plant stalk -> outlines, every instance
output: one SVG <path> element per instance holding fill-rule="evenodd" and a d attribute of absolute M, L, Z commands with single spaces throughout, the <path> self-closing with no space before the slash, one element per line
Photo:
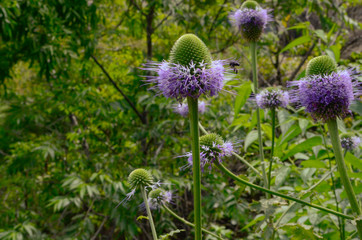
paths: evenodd
<path fill-rule="evenodd" d="M 192 142 L 192 147 L 193 169 L 193 178 L 194 208 L 194 212 L 195 234 L 195 240 L 202 240 L 202 229 L 201 231 L 202 226 L 201 211 L 202 211 L 201 204 L 201 180 L 200 157 L 199 135 L 198 118 L 198 100 L 191 97 L 187 97 L 189 111 L 190 121 L 190 127 Z"/>
<path fill-rule="evenodd" d="M 164 209 L 170 214 L 177 219 L 185 224 L 190 226 L 194 228 L 195 226 L 194 224 L 181 217 L 174 212 L 165 205 L 163 205 Z M 202 231 L 209 234 L 214 237 L 218 239 L 222 240 L 224 239 L 215 234 L 203 228 L 202 227 Z"/>
<path fill-rule="evenodd" d="M 259 152 L 261 163 L 263 178 L 265 187 L 268 187 L 268 180 L 266 174 L 264 158 L 263 144 L 262 140 L 261 131 L 260 110 L 258 106 L 256 107 L 257 119 L 257 130 L 258 134 Z M 254 94 L 256 95 L 258 92 L 258 82 L 257 69 L 257 65 L 256 42 L 251 42 L 250 44 L 251 58 L 252 71 L 254 88 Z M 270 198 L 269 194 L 267 194 L 267 198 Z"/>
<path fill-rule="evenodd" d="M 224 173 L 234 180 L 238 182 L 246 185 L 252 188 L 268 193 L 272 195 L 278 196 L 282 198 L 302 204 L 322 211 L 338 216 L 348 219 L 352 220 L 355 218 L 344 214 L 324 207 L 314 204 L 306 202 L 300 199 L 283 194 L 254 184 L 240 178 L 227 169 L 224 165 L 216 161 L 215 163 L 218 168 Z"/>
<path fill-rule="evenodd" d="M 355 194 L 348 176 L 347 171 L 342 152 L 342 148 L 341 145 L 338 131 L 338 127 L 336 119 L 335 120 L 331 120 L 327 122 L 329 134 L 330 134 L 332 145 L 334 152 L 335 158 L 338 168 L 338 170 L 340 174 L 340 178 L 346 192 L 352 209 L 356 216 L 361 217 L 361 210 Z M 360 237 L 362 240 L 362 220 L 358 220 L 357 223 L 357 230 Z"/>
<path fill-rule="evenodd" d="M 146 192 L 144 187 L 141 187 L 141 191 L 145 205 L 148 216 L 149 222 L 151 227 L 152 235 L 154 240 L 158 240 L 157 234 L 155 228 L 155 227 L 152 216 L 151 211 L 149 206 Z"/>
<path fill-rule="evenodd" d="M 268 189 L 270 189 L 271 179 L 271 175 L 273 160 L 274 151 L 275 137 L 275 115 L 276 111 L 275 108 L 273 108 L 271 109 L 272 121 L 272 137 L 271 154 L 269 166 L 268 177 Z"/>

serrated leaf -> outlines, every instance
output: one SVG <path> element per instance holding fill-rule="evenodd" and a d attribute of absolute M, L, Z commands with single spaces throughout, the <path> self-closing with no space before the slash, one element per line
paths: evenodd
<path fill-rule="evenodd" d="M 279 54 L 291 49 L 299 45 L 302 45 L 303 44 L 311 41 L 311 37 L 309 36 L 304 36 L 300 37 L 296 39 L 291 42 L 285 47 L 281 50 Z"/>

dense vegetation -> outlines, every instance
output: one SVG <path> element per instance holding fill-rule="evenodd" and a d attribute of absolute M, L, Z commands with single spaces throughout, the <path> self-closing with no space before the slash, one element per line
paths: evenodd
<path fill-rule="evenodd" d="M 208 103 L 206 113 L 200 116 L 200 120 L 207 131 L 214 132 L 237 144 L 236 151 L 257 169 L 261 168 L 257 143 L 255 103 L 248 99 L 252 90 L 249 46 L 231 25 L 228 17 L 230 12 L 240 7 L 241 1 L 215 0 L 208 1 L 136 0 L 119 1 L 85 0 L 1 0 L 0 8 L 0 239 L 152 239 L 148 222 L 142 215 L 147 214 L 139 208 L 142 198 L 138 192 L 126 205 L 117 206 L 131 190 L 127 180 L 129 173 L 136 168 L 146 168 L 174 194 L 173 204 L 168 206 L 179 215 L 192 222 L 193 216 L 192 175 L 189 169 L 180 169 L 188 163 L 186 158 L 178 157 L 190 151 L 189 121 L 175 113 L 173 107 L 177 102 L 155 94 L 143 81 L 149 72 L 140 69 L 148 60 L 161 61 L 168 58 L 172 45 L 183 33 L 193 33 L 199 36 L 209 48 L 213 58 L 235 60 L 240 63 L 234 78 L 218 97 L 205 99 Z M 362 28 L 362 24 L 347 13 L 349 9 L 358 8 L 359 1 L 307 0 L 259 1 L 262 6 L 272 9 L 273 20 L 268 26 L 258 47 L 259 83 L 261 87 L 280 86 L 304 76 L 306 63 L 315 56 L 329 55 L 342 67 L 360 68 L 362 63 L 361 52 L 350 48 L 352 34 Z M 269 239 L 275 231 L 275 239 L 326 239 L 357 238 L 354 223 L 316 209 L 295 204 L 283 215 L 292 202 L 276 197 L 268 200 L 262 192 L 234 182 L 214 168 L 202 174 L 202 198 L 204 227 L 226 239 Z M 309 114 L 290 106 L 278 110 L 275 155 L 279 159 L 273 164 L 272 189 L 352 216 L 347 197 L 335 166 L 334 156 L 325 125 L 312 119 Z M 153 212 L 157 230 L 160 236 L 179 229 L 170 239 L 193 239 L 192 229 L 161 209 Z M 345 155 L 354 190 L 361 200 L 362 152 L 360 147 Z M 351 106 L 351 114 L 338 122 L 340 133 L 347 132 L 362 136 L 362 104 L 357 102 Z M 262 185 L 262 179 L 236 157 L 229 157 L 223 161 L 233 172 L 252 183 Z M 270 156 L 271 136 L 271 111 L 262 111 L 262 127 L 266 160 Z M 307 190 L 333 169 L 333 173 L 311 190 Z M 208 234 L 204 239 L 215 239 Z"/>

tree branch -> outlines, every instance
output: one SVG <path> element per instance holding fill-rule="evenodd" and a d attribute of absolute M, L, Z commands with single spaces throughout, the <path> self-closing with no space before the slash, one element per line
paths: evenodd
<path fill-rule="evenodd" d="M 157 26 L 152 29 L 155 30 L 163 24 L 173 13 L 173 11 L 170 11 L 167 16 L 162 19 L 162 20 L 156 25 Z M 176 7 L 182 3 L 182 1 L 178 2 L 175 6 Z"/>
<path fill-rule="evenodd" d="M 124 93 L 118 86 L 116 83 L 109 74 L 103 66 L 97 59 L 94 55 L 91 55 L 91 57 L 94 61 L 101 69 L 105 75 L 106 75 L 108 79 L 116 89 L 124 98 L 128 103 L 130 106 L 140 119 L 143 124 L 146 124 L 146 120 L 145 119 L 140 113 L 132 102 Z"/>
<path fill-rule="evenodd" d="M 208 32 L 208 36 L 210 36 L 211 33 L 218 18 L 221 13 L 222 9 L 223 9 L 225 4 L 226 4 L 228 0 L 225 0 L 223 4 L 221 6 L 219 10 L 212 23 Z"/>

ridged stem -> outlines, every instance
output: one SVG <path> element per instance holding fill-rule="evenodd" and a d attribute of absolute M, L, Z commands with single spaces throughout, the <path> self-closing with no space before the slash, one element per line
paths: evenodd
<path fill-rule="evenodd" d="M 195 226 L 194 224 L 181 217 L 174 212 L 165 205 L 163 205 L 164 209 L 170 214 L 177 219 L 185 224 L 194 228 Z M 225 240 L 224 239 L 213 233 L 203 228 L 202 227 L 202 231 L 209 234 L 214 237 L 221 240 Z"/>
<path fill-rule="evenodd" d="M 275 112 L 276 112 L 275 108 L 273 108 L 271 109 L 272 123 L 272 138 L 271 153 L 269 166 L 268 177 L 268 189 L 270 189 L 271 179 L 271 175 L 273 159 L 274 152 L 275 134 L 275 120 L 276 122 L 275 116 Z"/>
<path fill-rule="evenodd" d="M 339 136 L 338 129 L 337 121 L 335 120 L 331 120 L 327 122 L 329 134 L 330 134 L 332 145 L 334 152 L 335 158 L 340 176 L 341 181 L 347 194 L 351 207 L 356 216 L 361 217 L 361 210 L 355 194 L 348 176 L 347 171 L 342 152 L 342 149 Z M 358 220 L 357 223 L 357 230 L 360 237 L 362 240 L 362 220 Z"/>
<path fill-rule="evenodd" d="M 328 213 L 348 219 L 354 219 L 354 217 L 350 216 L 344 214 L 324 207 L 314 204 L 306 202 L 300 199 L 283 194 L 254 184 L 240 178 L 227 169 L 224 165 L 216 161 L 215 163 L 218 168 L 225 174 L 234 180 L 238 182 L 246 185 L 250 187 L 267 193 L 273 195 L 292 201 L 311 207 Z"/>
<path fill-rule="evenodd" d="M 151 227 L 152 235 L 154 240 L 158 240 L 157 234 L 155 228 L 155 227 L 152 216 L 148 202 L 147 195 L 145 190 L 144 187 L 141 187 L 141 191 L 142 195 L 145 205 L 148 216 L 149 222 Z"/>
<path fill-rule="evenodd" d="M 258 134 L 259 152 L 261 163 L 263 178 L 265 187 L 268 187 L 268 180 L 266 174 L 264 158 L 263 144 L 262 140 L 261 131 L 260 114 L 260 110 L 258 106 L 256 107 L 257 119 L 257 130 Z M 257 69 L 257 65 L 256 42 L 251 42 L 250 45 L 251 60 L 252 70 L 254 89 L 255 96 L 258 92 L 258 82 Z M 267 194 L 267 198 L 270 198 L 269 194 Z"/>
<path fill-rule="evenodd" d="M 191 97 L 187 97 L 189 111 L 190 121 L 190 128 L 192 141 L 191 143 L 192 147 L 193 169 L 193 182 L 194 204 L 194 212 L 195 234 L 195 240 L 202 240 L 202 229 L 201 231 L 202 226 L 201 211 L 202 211 L 201 206 L 201 180 L 200 157 L 199 135 L 198 118 L 198 100 Z"/>

